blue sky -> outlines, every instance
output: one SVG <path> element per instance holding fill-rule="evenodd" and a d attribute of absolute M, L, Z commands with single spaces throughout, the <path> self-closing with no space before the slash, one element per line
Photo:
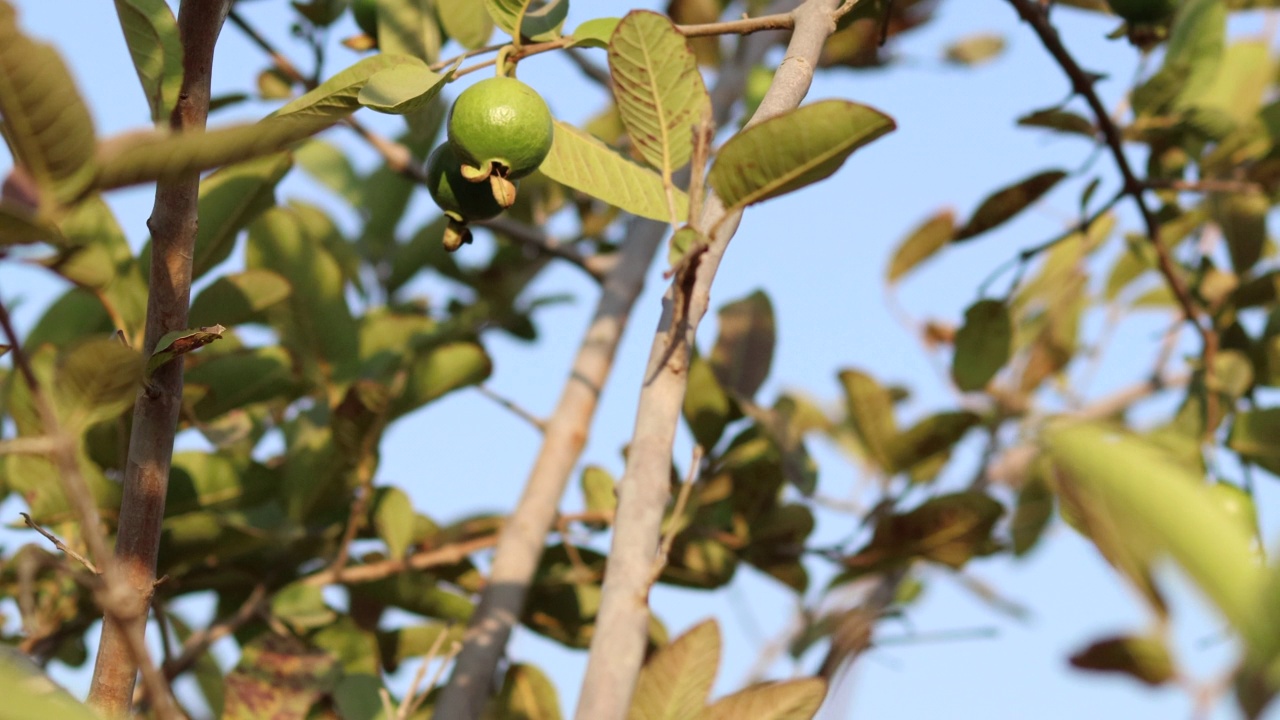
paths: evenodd
<path fill-rule="evenodd" d="M 899 130 L 855 154 L 840 172 L 820 185 L 749 210 L 715 282 L 713 307 L 762 288 L 770 294 L 777 315 L 779 343 L 763 399 L 796 389 L 830 405 L 840 398 L 836 370 L 854 366 L 915 390 L 904 411 L 908 420 L 955 405 L 955 395 L 913 336 L 887 308 L 883 271 L 898 240 L 927 215 L 946 205 L 963 217 L 992 189 L 1042 169 L 1080 169 L 1092 151 L 1086 142 L 1014 127 L 1015 117 L 1064 100 L 1069 84 L 1005 1 L 944 2 L 938 20 L 897 46 L 901 61 L 885 72 L 824 72 L 815 81 L 808 99 L 848 98 L 874 106 L 896 118 Z M 1151 621 L 1136 597 L 1082 539 L 1059 522 L 1029 559 L 978 561 L 965 572 L 1030 611 L 1022 621 L 995 612 L 943 571 L 931 572 L 925 596 L 902 622 L 884 622 L 879 636 L 886 644 L 868 653 L 834 693 L 821 718 L 967 717 L 1071 719 L 1193 716 L 1189 695 L 1178 689 L 1148 690 L 1131 681 L 1083 675 L 1066 667 L 1068 653 L 1106 634 L 1144 630 Z M 386 436 L 378 478 L 409 490 L 417 505 L 438 519 L 511 508 L 540 440 L 524 422 L 470 390 L 450 396 L 398 423 Z M 110 2 L 16 0 L 22 25 L 60 48 L 94 111 L 100 135 L 145 125 L 147 112 Z M 951 249 L 902 283 L 895 300 L 914 317 L 957 322 L 984 277 L 1019 250 L 1058 234 L 1072 219 L 1085 178 L 1074 178 L 1016 221 L 972 243 Z M 573 267 L 555 267 L 538 281 L 534 293 L 572 293 L 575 303 L 548 307 L 537 315 L 541 342 L 527 346 L 494 335 L 485 340 L 498 368 L 489 386 L 543 416 L 553 408 L 596 294 Z M 653 607 L 675 633 L 712 614 L 721 621 L 726 646 L 717 693 L 739 686 L 761 648 L 787 627 L 795 610 L 791 593 L 744 567 L 729 590 L 709 594 L 658 587 Z M 621 448 L 628 441 L 648 347 L 661 310 L 661 268 L 655 268 L 634 315 L 582 460 L 622 474 Z M 1117 107 L 1137 66 L 1138 54 L 1125 43 L 1104 39 L 1116 22 L 1064 9 L 1054 15 L 1083 66 L 1109 73 L 1100 89 L 1109 107 Z M 1120 323 L 1087 392 L 1094 398 L 1142 378 L 1156 352 L 1156 339 L 1170 318 L 1149 311 Z M 1183 662 L 1201 680 L 1224 669 L 1234 655 L 1216 620 L 1173 572 L 1176 633 Z M 567 62 L 548 54 L 521 63 L 521 78 L 543 92 L 558 118 L 580 122 L 604 106 L 605 97 Z M 0 264 L 0 292 L 7 303 L 22 298 L 14 318 L 28 330 L 59 286 L 42 271 L 12 261 Z M 586 656 L 519 632 L 510 652 L 546 667 L 560 688 L 566 710 L 572 708 Z M 267 62 L 234 27 L 225 28 L 215 67 L 215 93 L 250 87 Z M 972 69 L 958 69 L 940 61 L 945 44 L 979 31 L 1004 35 L 1009 49 L 993 63 Z M 851 498 L 864 479 L 831 445 L 813 441 L 824 495 Z M 145 241 L 150 189 L 132 189 L 108 197 L 135 248 Z M 289 48 L 284 1 L 241 2 L 240 10 L 279 44 Z M 575 2 L 567 26 L 637 7 L 630 1 Z M 1273 547 L 1277 532 L 1275 479 L 1265 476 L 1259 485 L 1262 520 Z M 823 511 L 815 543 L 848 536 L 857 519 Z M 349 133 L 337 128 L 327 135 L 369 168 L 376 158 Z M 325 200 L 323 190 L 294 172 L 279 195 Z M 261 116 L 271 106 L 250 104 L 214 117 L 214 122 Z M 1251 13 L 1232 23 L 1235 36 L 1258 32 L 1262 16 Z M 358 58 L 337 46 L 329 55 L 330 74 Z M 1104 156 L 1091 166 L 1113 190 L 1117 179 Z M 398 120 L 365 112 L 367 123 L 392 133 Z M 938 634 L 994 631 L 987 638 L 941 641 Z M 421 192 L 410 214 L 419 221 L 430 214 L 429 199 Z M 413 291 L 439 298 L 442 285 L 419 279 Z M 972 472 L 973 447 L 950 479 L 954 483 Z M 62 669 L 58 676 L 82 690 L 87 676 Z M 713 314 L 699 334 L 704 348 L 716 337 Z M 682 436 L 674 457 L 685 465 L 692 445 Z M 12 499 L 0 507 L 6 520 L 21 509 Z M 570 512 L 582 505 L 572 490 L 562 506 Z M 6 531 L 0 538 L 8 545 L 31 538 Z M 782 662 L 770 668 L 776 678 L 794 671 Z M 1210 717 L 1236 717 L 1225 702 Z M 1169 408 L 1167 401 L 1145 410 L 1150 418 Z M 462 250 L 480 258 L 486 247 L 480 243 Z M 193 618 L 209 610 L 192 602 Z M 1126 208 L 1120 221 L 1133 226 Z"/>

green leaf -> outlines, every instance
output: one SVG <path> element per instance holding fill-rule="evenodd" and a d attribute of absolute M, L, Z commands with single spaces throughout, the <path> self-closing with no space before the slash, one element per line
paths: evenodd
<path fill-rule="evenodd" d="M 79 343 L 59 355 L 53 388 L 54 401 L 63 422 L 73 434 L 100 421 L 114 418 L 131 406 L 142 378 L 142 363 L 140 354 L 114 338 L 100 337 Z"/>
<path fill-rule="evenodd" d="M 831 100 L 818 102 L 792 110 L 745 129 L 726 142 L 718 154 L 707 179 L 727 207 L 745 207 L 798 189 L 832 175 L 855 150 L 892 131 L 896 126 L 891 118 L 872 108 L 847 101 Z"/>
<path fill-rule="evenodd" d="M 591 512 L 611 512 L 616 509 L 617 503 L 616 481 L 608 471 L 598 466 L 592 465 L 584 468 L 581 477 L 581 487 L 587 510 Z"/>
<path fill-rule="evenodd" d="M 991 539 L 992 530 L 1003 514 L 1003 508 L 999 502 L 978 491 L 968 491 L 932 497 L 907 513 L 884 516 L 878 520 L 872 540 L 855 554 L 845 559 L 845 565 L 853 571 L 868 572 L 895 567 L 917 558 L 928 560 L 955 569 L 962 568 L 972 557 L 992 554 L 999 546 Z"/>
<path fill-rule="evenodd" d="M 1131 676 L 1149 686 L 1159 686 L 1173 680 L 1176 673 L 1172 658 L 1163 639 L 1155 636 L 1117 636 L 1098 641 L 1071 655 L 1070 664 L 1079 669 L 1096 672 L 1119 673 Z"/>
<path fill-rule="evenodd" d="M 1006 46 L 1005 40 L 1001 35 L 988 33 L 977 33 L 956 41 L 946 47 L 944 55 L 947 61 L 954 64 L 969 66 L 979 65 L 993 60 L 1003 52 Z"/>
<path fill-rule="evenodd" d="M 1010 528 L 1010 532 L 1015 556 L 1022 557 L 1035 547 L 1053 518 L 1054 505 L 1052 491 L 1041 474 L 1037 473 L 1028 479 L 1019 491 Z"/>
<path fill-rule="evenodd" d="M 827 691 L 826 681 L 820 678 L 807 678 L 803 679 L 756 685 L 737 692 L 718 701 L 698 716 L 698 720 L 739 720 L 746 717 L 755 720 L 811 720 L 820 708 Z"/>
<path fill-rule="evenodd" d="M 1166 47 L 1164 67 L 1178 69 L 1185 68 L 1187 73 L 1176 95 L 1175 106 L 1180 109 L 1196 105 L 1204 93 L 1209 92 L 1217 78 L 1224 51 L 1228 10 L 1223 0 L 1185 0 L 1178 7 Z"/>
<path fill-rule="evenodd" d="M 182 80 L 182 48 L 177 24 L 172 11 L 164 0 L 115 0 L 115 5 L 126 43 L 145 96 L 151 109 L 152 122 L 156 124 L 166 122 L 177 102 Z"/>
<path fill-rule="evenodd" d="M 338 616 L 326 603 L 320 587 L 302 582 L 295 582 L 277 591 L 271 600 L 271 612 L 273 616 L 285 622 L 298 633 L 327 625 Z"/>
<path fill-rule="evenodd" d="M 964 322 L 956 336 L 952 370 L 952 378 L 959 389 L 966 392 L 982 390 L 995 375 L 1009 360 L 1012 350 L 1013 328 L 1008 308 L 1002 301 L 986 299 L 977 302 L 966 310 Z"/>
<path fill-rule="evenodd" d="M 715 620 L 707 620 L 695 626 L 668 645 L 657 651 L 645 664 L 637 680 L 627 720 L 695 720 L 702 712 L 710 693 L 720 663 L 721 645 L 720 632 Z"/>
<path fill-rule="evenodd" d="M 494 22 L 482 3 L 473 1 L 469 2 L 445 2 L 436 4 L 436 11 L 446 34 L 468 50 L 478 48 L 485 45 L 493 34 Z"/>
<path fill-rule="evenodd" d="M 5 698 L 4 717 L 9 718 L 58 718 L 62 720 L 98 720 L 99 716 L 89 708 L 75 700 L 70 694 L 54 681 L 32 660 L 14 647 L 7 645 L 0 649 L 0 694 Z"/>
<path fill-rule="evenodd" d="M 1031 205 L 1068 175 L 1064 171 L 1054 170 L 1038 173 L 997 191 L 986 198 L 965 225 L 956 232 L 952 242 L 962 242 L 994 228 L 1008 221 Z"/>
<path fill-rule="evenodd" d="M 201 292 L 192 303 L 189 320 L 193 325 L 210 326 L 217 324 L 230 326 L 252 321 L 265 309 L 285 300 L 291 292 L 291 286 L 288 280 L 274 272 L 259 269 L 221 276 Z"/>
<path fill-rule="evenodd" d="M 278 345 L 204 357 L 196 356 L 198 363 L 187 369 L 184 397 L 193 396 L 195 414 L 201 420 L 207 422 L 238 408 L 279 398 L 292 399 L 300 390 L 298 381 L 294 378 L 292 357 Z"/>
<path fill-rule="evenodd" d="M 1144 546 L 1171 556 L 1244 639 L 1267 636 L 1275 627 L 1259 603 L 1262 580 L 1248 534 L 1213 502 L 1200 476 L 1141 439 L 1097 425 L 1079 423 L 1055 425 L 1044 433 L 1042 443 L 1061 472 L 1056 474 L 1060 495 L 1068 497 L 1089 523 L 1103 523 L 1113 529 L 1119 542 L 1142 550 Z"/>
<path fill-rule="evenodd" d="M 210 175 L 201 182 L 198 210 L 199 222 L 193 260 L 193 278 L 199 278 L 230 255 L 238 233 L 265 210 L 275 204 L 274 189 L 293 164 L 288 154 L 277 154 L 224 168 Z"/>
<path fill-rule="evenodd" d="M 1232 118 L 1237 126 L 1251 121 L 1258 113 L 1275 71 L 1275 61 L 1271 58 L 1269 44 L 1263 40 L 1242 40 L 1227 46 L 1216 77 L 1211 85 L 1201 94 L 1196 103 L 1197 108 L 1215 110 Z"/>
<path fill-rule="evenodd" d="M 177 358 L 222 338 L 226 328 L 220 324 L 211 326 L 170 332 L 160 338 L 146 365 L 145 376 L 148 382 L 159 368 Z"/>
<path fill-rule="evenodd" d="M 893 467 L 893 459 L 890 453 L 890 446 L 897 434 L 897 429 L 892 398 L 888 390 L 884 388 L 869 375 L 860 371 L 850 369 L 839 372 L 839 378 L 844 390 L 847 411 L 852 427 L 871 459 L 882 469 Z"/>
<path fill-rule="evenodd" d="M 514 663 L 507 670 L 501 690 L 491 702 L 491 714 L 484 715 L 486 720 L 561 720 L 562 716 L 559 706 L 558 693 L 548 677 L 538 667 L 525 663 Z"/>
<path fill-rule="evenodd" d="M 1265 467 L 1280 468 L 1280 407 L 1265 407 L 1237 412 L 1226 445 L 1244 457 Z"/>
<path fill-rule="evenodd" d="M 945 457 L 967 432 L 981 422 L 981 417 L 970 411 L 939 412 L 927 417 L 909 429 L 893 437 L 890 441 L 887 449 L 892 464 L 887 470 L 894 472 L 902 472 L 940 456 Z"/>
<path fill-rule="evenodd" d="M 604 17 L 586 21 L 577 26 L 572 34 L 574 47 L 608 48 L 610 39 L 622 19 L 614 17 Z"/>
<path fill-rule="evenodd" d="M 1018 118 L 1017 124 L 1022 126 L 1043 128 L 1053 130 L 1061 133 L 1078 135 L 1092 140 L 1096 137 L 1098 130 L 1091 121 L 1075 113 L 1057 108 L 1051 108 L 1043 110 L 1038 110 Z"/>
<path fill-rule="evenodd" d="M 1253 267 L 1262 256 L 1267 240 L 1266 217 L 1272 206 L 1269 199 L 1261 190 L 1251 190 L 1247 192 L 1214 194 L 1211 198 L 1210 207 L 1213 219 L 1220 227 L 1225 238 L 1233 268 L 1237 274 L 1243 274 Z"/>
<path fill-rule="evenodd" d="M 393 402 L 392 415 L 401 415 L 457 389 L 476 384 L 488 378 L 492 371 L 492 363 L 482 347 L 472 342 L 455 342 L 432 349 L 414 360 L 409 372 L 404 391 Z"/>
<path fill-rule="evenodd" d="M 948 209 L 934 215 L 913 230 L 900 244 L 894 254 L 887 273 L 887 282 L 893 284 L 916 267 L 930 258 L 950 242 L 955 232 L 955 215 Z"/>
<path fill-rule="evenodd" d="M 360 90 L 357 97 L 360 104 L 378 112 L 403 115 L 417 111 L 426 106 L 443 88 L 456 71 L 460 61 L 443 75 L 437 74 L 422 64 L 404 64 L 386 68 L 374 74 Z"/>
<path fill-rule="evenodd" d="M 246 258 L 246 268 L 270 270 L 288 279 L 294 285 L 287 300 L 268 309 L 267 316 L 280 333 L 282 342 L 293 351 L 306 369 L 306 376 L 313 380 L 349 370 L 357 351 L 356 327 L 344 294 L 344 276 L 337 260 L 320 246 L 320 240 L 308 226 L 302 213 L 296 209 L 275 207 L 265 211 L 250 227 Z"/>
<path fill-rule="evenodd" d="M 555 181 L 585 193 L 633 214 L 662 222 L 670 221 L 665 189 L 661 177 L 651 169 L 636 163 L 594 137 L 570 125 L 555 120 L 555 137 L 551 151 L 539 169 L 545 175 Z M 688 211 L 688 196 L 682 191 L 674 189 L 678 217 L 684 217 Z"/>
<path fill-rule="evenodd" d="M 415 514 L 409 496 L 402 490 L 396 487 L 378 488 L 372 511 L 374 529 L 387 546 L 389 558 L 400 558 L 404 556 L 412 540 L 415 521 Z"/>
<path fill-rule="evenodd" d="M 682 411 L 696 442 L 705 449 L 710 450 L 718 443 L 726 426 L 737 414 L 732 400 L 721 385 L 710 363 L 700 355 L 695 355 L 690 361 L 687 388 L 683 403 Z"/>
<path fill-rule="evenodd" d="M 435 62 L 438 58 L 443 40 L 439 24 L 436 19 L 436 7 L 438 3 L 434 0 L 377 0 L 377 31 L 376 36 L 381 54 L 396 54 L 412 57 L 428 64 Z"/>
<path fill-rule="evenodd" d="M 257 123 L 231 126 L 203 131 L 194 130 L 177 133 L 163 131 L 131 133 L 103 143 L 99 156 L 99 168 L 95 184 L 100 189 L 107 190 L 166 179 L 176 178 L 277 153 L 337 122 L 340 117 L 330 118 L 324 116 L 299 114 L 281 118 L 271 117 Z"/>
<path fill-rule="evenodd" d="M 523 37 L 536 42 L 549 41 L 558 37 L 569 10 L 569 0 L 485 0 L 485 6 L 489 14 L 500 29 L 516 39 Z"/>
<path fill-rule="evenodd" d="M 203 510 L 227 510 L 246 507 L 267 501 L 274 491 L 270 484 L 272 477 L 262 466 L 254 465 L 243 466 L 226 455 L 192 451 L 181 451 L 174 454 L 165 511 L 166 518 Z"/>
<path fill-rule="evenodd" d="M 299 167 L 321 184 L 338 195 L 353 207 L 361 207 L 365 196 L 365 187 L 346 153 L 331 143 L 318 139 L 311 139 L 301 143 L 293 153 L 293 158 Z"/>
<path fill-rule="evenodd" d="M 334 705 L 341 720 L 391 720 L 385 715 L 380 696 L 384 684 L 375 674 L 347 674 L 339 681 L 333 692 Z"/>
<path fill-rule="evenodd" d="M 666 16 L 646 11 L 632 11 L 623 18 L 609 44 L 608 57 L 615 99 L 621 119 L 641 157 L 667 177 L 687 164 L 692 154 L 694 128 L 710 118 L 711 104 L 694 56 L 685 39 Z"/>
<path fill-rule="evenodd" d="M 335 122 L 344 118 L 359 108 L 359 94 L 369 80 L 383 70 L 403 65 L 426 68 L 426 63 L 416 57 L 383 52 L 361 60 L 333 76 L 317 87 L 275 111 L 270 117 L 282 118 L 290 116 L 312 117 Z"/>
<path fill-rule="evenodd" d="M 14 154 L 15 165 L 19 165 L 38 191 L 37 204 L 42 208 L 71 203 L 89 189 L 94 180 L 96 143 L 92 118 L 61 56 L 51 46 L 31 40 L 18 29 L 15 10 L 4 2 L 0 7 L 0 114 L 4 119 L 4 136 Z"/>
<path fill-rule="evenodd" d="M 765 292 L 757 290 L 745 298 L 727 304 L 718 311 L 719 332 L 709 360 L 718 381 L 723 388 L 743 398 L 752 399 L 767 377 L 771 366 L 776 340 L 775 319 L 771 302 Z"/>

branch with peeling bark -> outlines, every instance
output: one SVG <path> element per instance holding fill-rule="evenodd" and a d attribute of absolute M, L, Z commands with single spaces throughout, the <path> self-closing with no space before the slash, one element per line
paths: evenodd
<path fill-rule="evenodd" d="M 629 448 L 627 467 L 619 487 L 619 503 L 600 609 L 577 714 L 579 720 L 620 720 L 626 717 L 643 656 L 650 614 L 647 599 L 663 516 L 668 501 L 672 449 L 688 378 L 687 367 L 698 324 L 708 309 L 710 288 L 720 261 L 737 228 L 741 213 L 727 211 L 711 192 L 695 225 L 701 229 L 718 228 L 698 263 L 686 307 L 671 338 L 663 329 L 675 320 L 675 308 L 679 301 L 676 282 L 668 289 L 665 314 L 651 350 L 646 377 L 650 379 L 641 390 L 635 430 Z M 824 43 L 835 29 L 834 13 L 841 6 L 839 0 L 808 0 L 793 11 L 794 30 L 785 55 L 766 94 L 748 127 L 798 106 L 808 91 Z"/>

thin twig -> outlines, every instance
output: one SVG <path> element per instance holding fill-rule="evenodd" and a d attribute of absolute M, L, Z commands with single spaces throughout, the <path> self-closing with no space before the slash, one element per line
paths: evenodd
<path fill-rule="evenodd" d="M 651 584 L 656 582 L 667 563 L 675 538 L 683 528 L 682 523 L 684 513 L 692 488 L 701 469 L 703 450 L 701 446 L 695 446 L 692 455 L 688 472 L 676 500 L 667 528 L 662 536 L 657 557 L 655 561 Z"/>
<path fill-rule="evenodd" d="M 487 385 L 481 384 L 474 387 L 478 392 L 509 411 L 532 426 L 541 433 L 546 431 L 546 422 L 521 406 L 513 401 L 492 390 Z"/>
<path fill-rule="evenodd" d="M 471 223 L 475 225 L 488 228 L 513 240 L 520 244 L 551 256 L 568 261 L 585 272 L 598 282 L 602 282 L 611 262 L 600 262 L 597 257 L 586 257 L 575 250 L 551 238 L 541 229 L 505 216 L 500 216 L 492 219 Z"/>
<path fill-rule="evenodd" d="M 171 680 L 190 669 L 213 644 L 222 638 L 232 634 L 256 616 L 266 605 L 267 595 L 266 586 L 258 585 L 232 616 L 191 634 L 183 644 L 177 655 L 164 663 L 161 669 L 165 677 Z"/>
<path fill-rule="evenodd" d="M 421 570 L 460 562 L 475 552 L 492 547 L 498 543 L 498 535 L 494 534 L 419 552 L 402 559 L 389 559 L 377 562 L 347 567 L 339 574 L 327 569 L 305 577 L 301 582 L 314 586 L 323 586 L 336 583 L 351 584 L 371 582 L 410 570 Z"/>
<path fill-rule="evenodd" d="M 23 512 L 19 513 L 30 528 L 36 531 L 50 541 L 58 550 L 80 563 L 91 572 L 97 576 L 100 572 L 94 563 L 63 543 L 60 539 L 50 532 L 46 530 L 34 521 L 29 514 Z"/>
<path fill-rule="evenodd" d="M 702 37 L 732 34 L 737 35 L 746 35 L 758 32 L 772 30 L 792 30 L 795 26 L 795 16 L 791 13 L 776 14 L 754 17 L 742 18 L 738 20 L 690 25 L 677 25 L 676 30 L 686 37 Z"/>
<path fill-rule="evenodd" d="M 1203 323 L 1199 320 L 1200 312 L 1184 280 L 1179 274 L 1169 250 L 1161 241 L 1159 220 L 1147 202 L 1144 193 L 1148 185 L 1137 177 L 1124 151 L 1122 133 L 1107 111 L 1095 89 L 1096 75 L 1084 71 L 1064 45 L 1045 8 L 1029 0 L 1009 0 L 1021 18 L 1030 25 L 1045 47 L 1070 80 L 1074 92 L 1085 100 L 1091 110 L 1123 180 L 1123 192 L 1131 198 L 1139 211 L 1146 230 L 1147 238 L 1156 254 L 1158 270 L 1178 302 L 1185 320 L 1195 328 L 1202 340 L 1202 360 L 1207 372 L 1212 372 L 1220 339 L 1211 322 Z M 1218 404 L 1216 393 L 1206 393 L 1206 433 L 1210 433 L 1218 420 Z"/>

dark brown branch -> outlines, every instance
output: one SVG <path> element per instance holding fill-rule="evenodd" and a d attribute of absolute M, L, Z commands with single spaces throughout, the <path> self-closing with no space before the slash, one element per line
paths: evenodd
<path fill-rule="evenodd" d="M 1169 250 L 1160 240 L 1160 224 L 1144 195 L 1147 184 L 1137 177 L 1124 151 L 1122 133 L 1107 111 L 1094 87 L 1098 77 L 1083 70 L 1064 45 L 1057 30 L 1050 22 L 1046 8 L 1030 0 L 1009 0 L 1021 18 L 1030 25 L 1047 50 L 1068 77 L 1074 92 L 1085 100 L 1093 114 L 1122 178 L 1124 193 L 1132 199 L 1141 216 L 1149 242 L 1156 254 L 1158 270 L 1174 295 L 1187 322 L 1193 326 L 1201 337 L 1204 368 L 1211 372 L 1215 362 L 1219 339 L 1211 318 L 1203 324 L 1199 319 L 1201 313 L 1184 280 L 1179 274 Z M 1218 412 L 1216 395 L 1211 392 L 1206 395 L 1206 432 L 1210 432 L 1216 423 Z"/>
<path fill-rule="evenodd" d="M 130 712 L 139 663 L 138 650 L 145 652 L 144 637 L 147 614 L 154 589 L 156 565 L 175 433 L 181 405 L 184 361 L 181 357 L 160 367 L 136 400 L 124 481 L 115 557 L 125 586 L 121 599 L 122 613 L 105 618 L 88 702 L 103 714 L 114 718 Z M 191 174 L 157 183 L 155 203 L 148 225 L 153 238 L 146 323 L 143 349 L 148 357 L 164 334 L 187 327 L 196 228 L 199 174 Z M 231 0 L 183 0 L 177 19 L 183 51 L 183 77 L 179 97 L 170 117 L 170 128 L 176 131 L 203 130 L 207 121 L 214 49 Z M 157 714 L 163 717 L 177 714 L 162 677 L 148 661 L 140 667 L 152 693 Z"/>

